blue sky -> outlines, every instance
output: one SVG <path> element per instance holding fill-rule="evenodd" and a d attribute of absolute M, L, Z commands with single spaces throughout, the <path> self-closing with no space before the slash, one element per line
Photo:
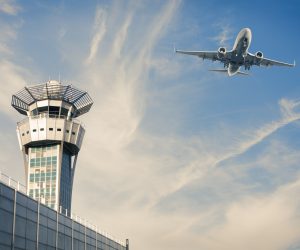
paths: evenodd
<path fill-rule="evenodd" d="M 265 57 L 282 61 L 300 63 L 299 3 L 295 1 L 173 1 L 12 1 L 1 0 L 0 6 L 0 80 L 2 87 L 0 94 L 0 117 L 1 137 L 0 170 L 24 183 L 24 171 L 15 133 L 15 123 L 23 118 L 10 107 L 10 96 L 26 85 L 61 78 L 62 82 L 89 91 L 95 103 L 89 114 L 80 117 L 87 129 L 76 172 L 73 196 L 73 211 L 121 239 L 130 238 L 132 249 L 191 249 L 242 249 L 287 250 L 300 248 L 300 203 L 298 198 L 300 191 L 300 152 L 299 133 L 300 105 L 299 68 L 266 68 L 252 67 L 248 77 L 232 77 L 207 71 L 208 69 L 221 68 L 221 64 L 174 53 L 172 48 L 195 50 L 217 50 L 221 45 L 230 50 L 240 29 L 248 26 L 253 31 L 250 52 L 262 51 Z"/>

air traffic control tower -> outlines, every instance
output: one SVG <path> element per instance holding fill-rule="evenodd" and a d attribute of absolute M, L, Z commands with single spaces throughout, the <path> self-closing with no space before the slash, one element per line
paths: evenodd
<path fill-rule="evenodd" d="M 47 83 L 25 87 L 13 96 L 11 105 L 20 113 L 28 117 L 17 124 L 17 132 L 20 148 L 23 154 L 26 178 L 27 195 L 56 210 L 64 211 L 65 214 L 70 214 L 71 208 L 72 189 L 77 158 L 80 150 L 85 131 L 83 125 L 76 118 L 89 111 L 93 103 L 92 99 L 87 92 L 79 90 L 70 85 L 64 85 L 57 81 L 48 81 Z"/>

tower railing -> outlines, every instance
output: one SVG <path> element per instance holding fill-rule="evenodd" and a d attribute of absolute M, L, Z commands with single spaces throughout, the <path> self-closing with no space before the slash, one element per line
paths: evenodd
<path fill-rule="evenodd" d="M 26 186 L 20 183 L 20 182 L 13 179 L 9 176 L 5 174 L 0 171 L 0 182 L 1 182 L 9 186 L 10 187 L 11 187 L 22 193 L 26 194 Z"/>

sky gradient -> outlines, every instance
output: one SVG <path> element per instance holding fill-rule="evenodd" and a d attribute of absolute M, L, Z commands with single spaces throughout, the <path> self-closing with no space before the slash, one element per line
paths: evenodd
<path fill-rule="evenodd" d="M 160 1 L 13 1 L 0 0 L 0 136 L 1 140 L 0 167 L 1 171 L 24 183 L 24 168 L 15 130 L 16 122 L 23 118 L 10 106 L 11 96 L 26 85 L 61 79 L 63 84 L 71 84 L 89 92 L 94 101 L 91 111 L 79 119 L 85 124 L 86 132 L 81 151 L 78 158 L 74 184 L 72 210 L 119 239 L 129 238 L 131 249 L 156 250 L 199 250 L 295 250 L 300 248 L 300 145 L 299 138 L 300 101 L 299 68 L 253 67 L 249 76 L 228 77 L 208 70 L 222 67 L 220 63 L 200 60 L 196 57 L 174 54 L 173 48 L 192 50 L 216 50 L 221 46 L 231 49 L 239 29 L 248 27 L 253 31 L 250 52 L 262 51 L 267 58 L 293 63 L 294 59 L 300 64 L 299 1 Z"/>

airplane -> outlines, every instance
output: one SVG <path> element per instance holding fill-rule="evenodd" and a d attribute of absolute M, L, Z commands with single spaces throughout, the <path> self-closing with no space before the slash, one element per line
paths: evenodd
<path fill-rule="evenodd" d="M 240 71 L 240 67 L 244 66 L 245 70 L 250 70 L 251 66 L 255 65 L 260 66 L 282 66 L 295 67 L 295 60 L 293 64 L 277 61 L 269 59 L 263 57 L 263 52 L 259 51 L 254 54 L 249 53 L 248 50 L 250 46 L 252 38 L 252 34 L 250 28 L 244 28 L 238 33 L 232 50 L 226 51 L 226 47 L 221 47 L 216 51 L 189 51 L 177 50 L 174 48 L 175 52 L 178 53 L 197 56 L 203 59 L 208 59 L 214 61 L 219 61 L 224 64 L 224 69 L 213 69 L 209 71 L 222 72 L 227 72 L 229 76 L 233 76 L 237 74 L 248 75 L 248 73 Z"/>

